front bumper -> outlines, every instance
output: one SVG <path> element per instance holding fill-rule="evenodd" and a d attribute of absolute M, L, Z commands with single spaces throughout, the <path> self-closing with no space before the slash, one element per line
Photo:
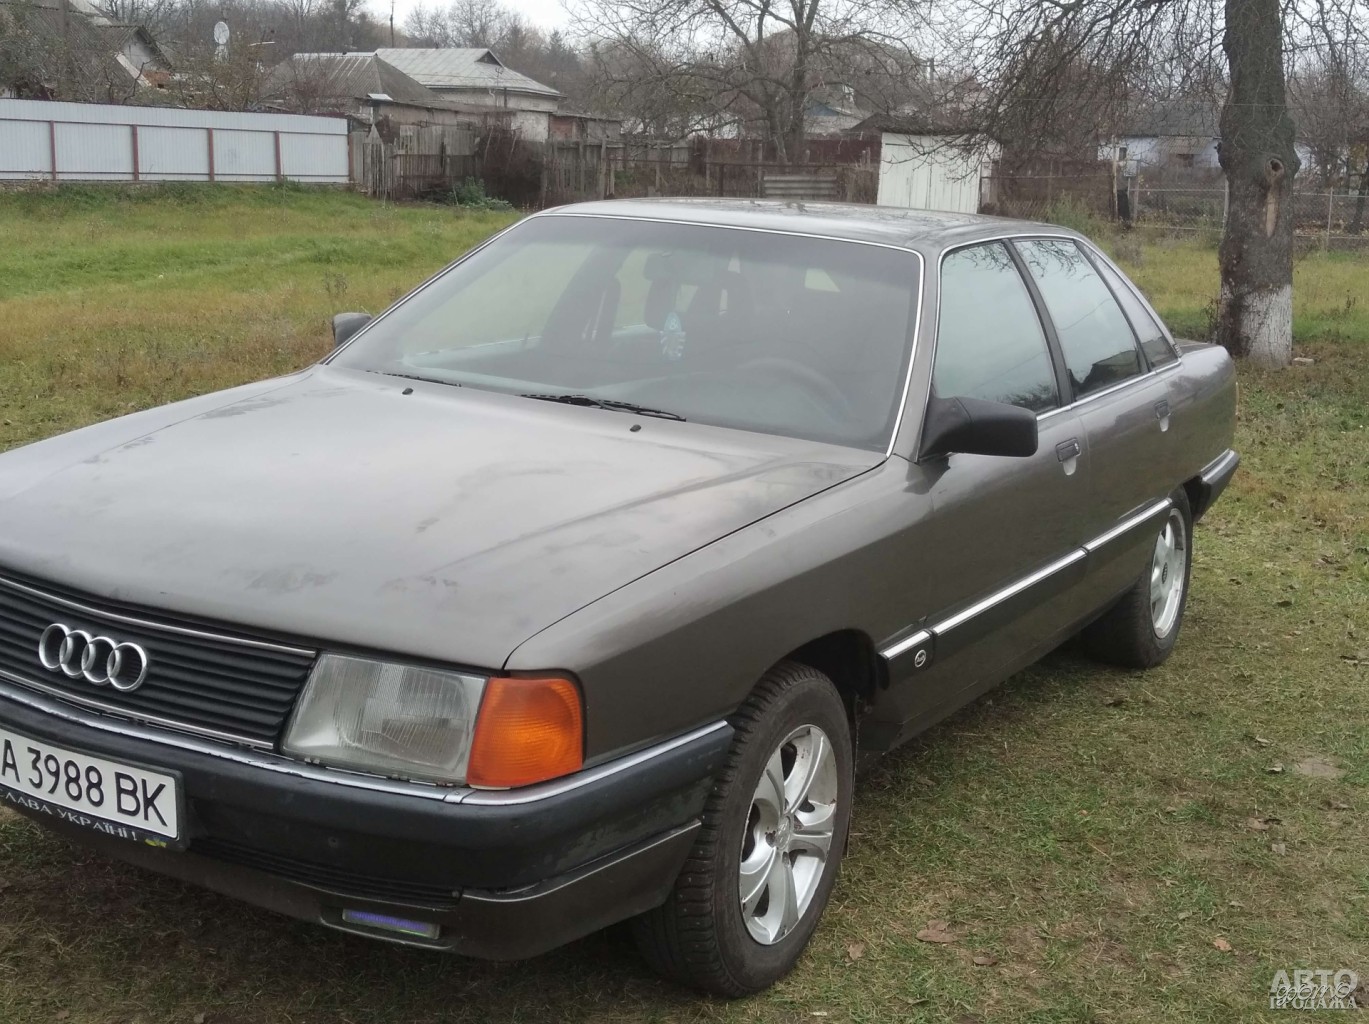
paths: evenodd
<path fill-rule="evenodd" d="M 663 903 L 688 853 L 702 808 L 733 731 L 723 722 L 567 779 L 506 793 L 457 790 L 389 781 L 308 766 L 269 754 L 223 746 L 85 712 L 7 683 L 0 683 L 0 725 L 74 751 L 176 772 L 184 782 L 186 851 L 159 850 L 54 821 L 41 813 L 26 812 L 44 824 L 121 859 L 290 915 L 373 937 L 495 959 L 517 959 L 540 953 Z M 439 925 L 437 936 L 416 938 L 342 920 L 342 910 L 362 911 Z"/>

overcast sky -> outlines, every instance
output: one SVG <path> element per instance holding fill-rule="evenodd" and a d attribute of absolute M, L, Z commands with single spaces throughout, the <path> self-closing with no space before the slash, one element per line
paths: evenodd
<path fill-rule="evenodd" d="M 546 31 L 556 28 L 565 28 L 569 20 L 561 0 L 503 0 L 505 6 L 522 14 L 533 25 Z M 402 26 L 406 16 L 415 6 L 441 7 L 447 5 L 443 0 L 395 0 L 395 26 Z M 390 0 L 371 0 L 368 5 L 382 24 L 388 23 Z"/>

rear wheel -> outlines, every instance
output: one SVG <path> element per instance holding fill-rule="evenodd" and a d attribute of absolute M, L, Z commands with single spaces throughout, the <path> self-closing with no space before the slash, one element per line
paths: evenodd
<path fill-rule="evenodd" d="M 1104 615 L 1084 631 L 1083 638 L 1088 652 L 1101 660 L 1127 668 L 1147 668 L 1163 663 L 1173 650 L 1182 624 L 1191 574 L 1192 519 L 1186 493 L 1181 489 L 1171 496 L 1172 505 L 1158 529 L 1147 565 L 1133 587 Z"/>
<path fill-rule="evenodd" d="M 666 904 L 635 922 L 639 947 L 655 969 L 675 981 L 717 995 L 737 997 L 767 988 L 791 969 L 812 936 L 830 895 L 846 843 L 853 791 L 851 738 L 845 708 L 831 681 L 816 669 L 786 662 L 767 674 L 731 720 L 736 732 L 731 750 L 707 804 L 695 845 Z"/>

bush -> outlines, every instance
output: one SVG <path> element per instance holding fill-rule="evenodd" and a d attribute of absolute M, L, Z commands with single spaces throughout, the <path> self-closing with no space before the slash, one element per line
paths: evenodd
<path fill-rule="evenodd" d="M 468 176 L 462 183 L 454 187 L 450 192 L 449 201 L 464 208 L 491 211 L 508 211 L 513 209 L 512 205 L 505 200 L 489 196 L 482 180 Z"/>

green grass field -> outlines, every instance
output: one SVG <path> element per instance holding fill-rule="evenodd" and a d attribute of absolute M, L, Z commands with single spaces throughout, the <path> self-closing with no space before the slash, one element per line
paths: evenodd
<path fill-rule="evenodd" d="M 824 924 L 796 973 L 767 994 L 734 1004 L 698 999 L 652 978 L 618 930 L 525 964 L 489 965 L 381 946 L 294 922 L 100 859 L 0 811 L 0 1023 L 186 1024 L 684 1021 L 777 1022 L 1281 1022 L 1290 1014 L 1266 1009 L 1275 970 L 1348 967 L 1369 978 L 1369 262 L 1315 255 L 1298 262 L 1295 303 L 1299 351 L 1316 363 L 1279 372 L 1243 371 L 1238 445 L 1245 459 L 1232 489 L 1196 532 L 1193 594 L 1181 644 L 1165 667 L 1141 675 L 1102 669 L 1064 649 L 884 761 L 860 782 L 849 860 Z M 330 312 L 379 307 L 506 221 L 508 216 L 377 205 L 355 196 L 284 189 L 0 194 L 0 449 L 126 411 L 298 367 L 326 352 Z M 1151 245 L 1108 241 L 1179 332 L 1200 332 L 1216 289 L 1216 254 L 1193 244 Z M 915 938 L 930 920 L 947 921 L 955 942 L 934 945 Z"/>

